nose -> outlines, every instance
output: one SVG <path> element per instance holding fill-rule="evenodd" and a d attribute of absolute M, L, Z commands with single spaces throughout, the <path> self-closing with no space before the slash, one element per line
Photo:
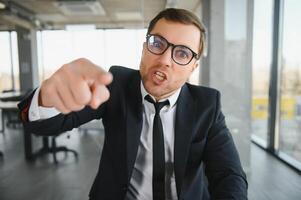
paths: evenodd
<path fill-rule="evenodd" d="M 169 46 L 167 50 L 166 48 L 166 51 L 161 55 L 159 55 L 158 60 L 160 64 L 165 66 L 170 67 L 172 63 L 172 46 Z"/>

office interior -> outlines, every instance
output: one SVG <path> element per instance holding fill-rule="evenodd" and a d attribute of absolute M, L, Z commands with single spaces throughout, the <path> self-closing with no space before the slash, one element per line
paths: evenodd
<path fill-rule="evenodd" d="M 96 120 L 55 137 L 43 137 L 24 132 L 22 124 L 18 116 L 17 104 L 24 95 L 36 88 L 62 65 L 80 57 L 87 58 L 108 70 L 111 65 L 121 65 L 139 70 L 139 61 L 148 23 L 157 13 L 165 8 L 172 7 L 188 9 L 201 18 L 208 31 L 206 54 L 200 60 L 200 65 L 188 81 L 194 84 L 216 88 L 222 93 L 222 108 L 239 153 L 243 167 L 249 182 L 248 196 L 250 200 L 301 200 L 301 58 L 299 54 L 301 50 L 301 1 L 297 0 L 154 0 L 36 0 L 0 0 L 0 125 L 0 200 L 32 199 L 67 200 L 88 199 L 88 193 L 95 177 L 104 139 L 104 131 L 100 121 Z M 62 147 L 63 151 L 54 154 L 48 149 Z"/>

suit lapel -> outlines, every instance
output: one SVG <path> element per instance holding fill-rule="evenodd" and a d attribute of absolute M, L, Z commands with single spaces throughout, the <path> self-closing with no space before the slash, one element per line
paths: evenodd
<path fill-rule="evenodd" d="M 194 123 L 194 102 L 188 89 L 186 85 L 184 85 L 181 90 L 177 103 L 176 115 L 175 126 L 175 133 L 174 156 L 174 163 L 176 183 L 178 197 L 180 197 L 182 186 L 186 165 L 190 144 L 192 133 L 192 127 Z"/>
<path fill-rule="evenodd" d="M 174 160 L 175 175 L 176 179 L 176 184 L 178 197 L 180 197 L 181 189 L 183 181 L 190 144 L 192 133 L 192 129 L 194 122 L 194 102 L 186 85 L 184 85 L 181 90 L 181 92 L 177 101 L 175 128 Z M 139 73 L 137 70 L 137 74 L 129 81 L 128 90 L 128 95 L 126 98 L 126 124 L 127 166 L 127 174 L 128 172 L 127 180 L 129 183 L 132 173 L 132 172 L 137 154 L 142 129 L 143 121 L 142 113 L 143 111 L 142 98 L 140 86 L 141 80 Z"/>
<path fill-rule="evenodd" d="M 141 79 L 139 74 L 139 70 L 137 72 L 129 82 L 128 89 L 127 87 L 128 94 L 126 97 L 126 131 L 127 159 L 127 166 L 128 180 L 126 181 L 130 181 L 131 176 L 135 161 L 138 149 L 142 127 L 143 122 L 142 113 L 142 98 L 140 86 Z"/>

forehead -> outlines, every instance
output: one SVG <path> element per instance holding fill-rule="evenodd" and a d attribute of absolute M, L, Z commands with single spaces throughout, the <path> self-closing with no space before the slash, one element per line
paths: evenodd
<path fill-rule="evenodd" d="M 200 30 L 195 26 L 191 24 L 188 25 L 177 22 L 169 21 L 163 18 L 162 17 L 155 25 L 152 31 L 151 30 L 151 34 L 157 34 L 162 36 L 167 39 L 170 43 L 184 45 L 190 48 L 196 52 L 199 48 L 200 42 Z"/>

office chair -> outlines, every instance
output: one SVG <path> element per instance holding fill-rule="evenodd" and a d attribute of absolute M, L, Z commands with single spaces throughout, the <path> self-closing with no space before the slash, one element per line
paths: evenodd
<path fill-rule="evenodd" d="M 18 113 L 18 108 L 16 107 L 9 107 L 5 106 L 2 110 L 2 117 L 6 116 L 7 121 L 6 122 L 6 126 L 11 128 L 15 128 L 20 127 L 21 123 Z M 21 100 L 23 96 L 24 95 L 20 94 L 18 95 L 13 95 L 2 98 L 1 97 L 1 101 L 10 103 L 15 102 L 17 102 Z M 14 93 L 17 91 L 13 89 L 9 89 L 11 90 L 4 90 L 3 89 L 2 94 L 10 93 Z M 2 120 L 3 122 L 5 121 L 3 120 Z M 4 132 L 4 127 L 3 130 Z"/>
<path fill-rule="evenodd" d="M 52 154 L 54 163 L 57 164 L 58 164 L 57 156 L 56 153 L 61 152 L 65 152 L 66 155 L 68 152 L 72 152 L 77 160 L 78 158 L 78 153 L 74 150 L 70 149 L 65 146 L 57 146 L 56 139 L 60 134 L 57 135 L 53 136 L 42 136 L 42 140 L 43 144 L 42 148 L 37 151 L 37 152 L 30 155 L 29 159 L 35 159 L 40 156 L 42 156 L 46 154 Z M 51 139 L 51 142 L 49 146 L 49 143 L 49 139 Z M 67 137 L 69 138 L 69 134 Z"/>
<path fill-rule="evenodd" d="M 74 155 L 76 159 L 78 159 L 78 155 L 77 151 L 70 149 L 65 146 L 57 146 L 56 141 L 56 139 L 59 135 L 55 136 L 50 136 L 51 138 L 51 144 L 48 151 L 50 153 L 52 153 L 53 159 L 55 164 L 58 164 L 58 162 L 56 154 L 58 152 L 66 152 L 64 153 L 72 152 Z M 70 137 L 68 134 L 67 138 L 69 139 Z"/>

